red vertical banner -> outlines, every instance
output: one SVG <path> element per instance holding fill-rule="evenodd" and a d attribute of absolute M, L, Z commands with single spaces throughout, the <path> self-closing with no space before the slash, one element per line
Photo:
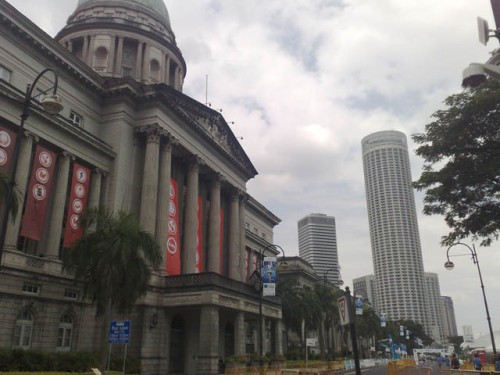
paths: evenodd
<path fill-rule="evenodd" d="M 179 232 L 178 197 L 178 187 L 177 183 L 173 178 L 170 180 L 169 201 L 167 237 L 167 248 L 165 251 L 166 273 L 169 275 L 181 275 L 181 266 L 180 247 Z"/>
<path fill-rule="evenodd" d="M 68 248 L 72 246 L 83 234 L 83 229 L 79 224 L 78 220 L 82 213 L 87 208 L 90 174 L 90 169 L 75 162 L 73 166 L 73 173 L 70 194 L 70 200 L 68 205 L 66 226 L 63 243 L 63 247 Z"/>
<path fill-rule="evenodd" d="M 56 154 L 37 144 L 35 151 L 35 158 L 33 164 L 26 202 L 25 212 L 21 224 L 20 235 L 35 240 L 40 241 L 43 233 L 47 211 L 48 203 L 48 198 L 51 191 L 56 161 Z"/>
<path fill-rule="evenodd" d="M 4 172 L 5 174 L 9 174 L 13 153 L 16 141 L 17 134 L 9 129 L 0 126 L 0 171 Z"/>
<path fill-rule="evenodd" d="M 195 269 L 195 273 L 200 273 L 203 271 L 203 267 L 202 234 L 202 198 L 198 195 L 197 208 L 197 219 L 196 248 Z"/>
<path fill-rule="evenodd" d="M 222 274 L 223 272 L 223 249 L 224 229 L 224 211 L 221 207 L 220 212 L 220 252 L 219 257 L 220 261 L 219 268 L 219 273 Z"/>

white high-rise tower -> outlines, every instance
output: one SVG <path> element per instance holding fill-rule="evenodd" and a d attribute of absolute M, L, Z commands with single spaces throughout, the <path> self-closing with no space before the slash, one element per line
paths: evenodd
<path fill-rule="evenodd" d="M 338 284 L 340 277 L 340 268 L 338 262 L 338 257 L 336 233 L 335 218 L 324 214 L 310 214 L 298 221 L 299 256 L 308 262 L 312 265 L 317 275 L 321 277 L 326 277 L 328 281 L 334 284 Z"/>
<path fill-rule="evenodd" d="M 424 290 L 424 271 L 412 182 L 406 136 L 398 131 L 380 131 L 362 138 L 362 147 L 365 183 L 376 286 L 376 296 L 377 306 L 380 312 L 385 312 L 390 320 L 410 319 L 423 325 L 428 333 L 430 328 L 427 320 L 426 301 Z"/>

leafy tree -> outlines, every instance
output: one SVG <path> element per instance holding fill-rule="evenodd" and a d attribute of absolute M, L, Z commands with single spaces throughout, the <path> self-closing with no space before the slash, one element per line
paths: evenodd
<path fill-rule="evenodd" d="M 458 354 L 461 354 L 462 350 L 461 349 L 461 345 L 464 341 L 463 336 L 449 336 L 448 339 L 449 343 L 453 345 L 454 347 L 454 352 Z"/>
<path fill-rule="evenodd" d="M 121 211 L 114 213 L 104 207 L 88 210 L 81 218 L 80 223 L 85 230 L 85 234 L 72 248 L 67 250 L 62 258 L 65 269 L 72 269 L 76 280 L 82 281 L 84 285 L 84 297 L 89 295 L 96 306 L 96 316 L 103 316 L 102 325 L 102 331 L 104 335 L 110 320 L 112 308 L 119 314 L 127 313 L 132 309 L 135 303 L 147 290 L 149 278 L 151 273 L 150 266 L 157 267 L 161 259 L 161 253 L 151 234 L 142 230 L 136 217 L 132 214 Z M 101 351 L 101 368 L 105 369 L 106 357 L 106 345 L 103 340 Z"/>
<path fill-rule="evenodd" d="M 9 184 L 9 176 L 1 170 L 0 172 L 0 202 L 4 202 L 7 197 L 8 188 Z M 18 190 L 15 187 L 12 193 L 11 200 L 10 213 L 13 218 L 15 218 L 18 212 L 20 201 L 19 197 L 20 195 Z"/>
<path fill-rule="evenodd" d="M 439 110 L 433 114 L 434 121 L 426 125 L 424 133 L 413 135 L 413 140 L 419 145 L 415 152 L 425 160 L 422 176 L 413 185 L 419 190 L 425 190 L 424 213 L 429 215 L 442 214 L 451 231 L 442 238 L 442 245 L 449 245 L 461 239 L 471 236 L 482 241 L 482 245 L 490 245 L 491 241 L 498 238 L 500 231 L 500 83 L 496 80 L 488 80 L 477 88 L 467 89 L 446 99 L 447 109 Z"/>

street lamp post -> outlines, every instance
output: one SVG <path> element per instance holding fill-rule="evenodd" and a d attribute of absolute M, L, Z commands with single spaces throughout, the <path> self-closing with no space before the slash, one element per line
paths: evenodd
<path fill-rule="evenodd" d="M 479 276 L 484 302 L 487 318 L 491 340 L 493 353 L 495 355 L 497 354 L 496 349 L 495 341 L 488 306 L 486 295 L 481 272 L 478 259 L 476 249 L 473 243 L 472 248 L 468 245 L 464 243 L 458 242 L 449 246 L 447 250 L 447 260 L 444 265 L 447 270 L 452 270 L 454 267 L 454 263 L 450 259 L 449 252 L 451 248 L 457 245 L 462 245 L 468 248 L 472 255 L 472 260 L 474 264 L 476 264 Z"/>
<path fill-rule="evenodd" d="M 2 254 L 4 249 L 7 226 L 12 206 L 15 183 L 15 179 L 20 150 L 20 146 L 24 132 L 24 123 L 29 116 L 31 101 L 44 94 L 44 97 L 39 101 L 44 110 L 50 114 L 54 115 L 58 113 L 62 110 L 63 106 L 61 101 L 57 95 L 58 79 L 56 72 L 51 68 L 46 68 L 37 75 L 32 84 L 27 84 L 24 100 L 22 112 L 20 116 L 21 119 L 13 151 L 6 193 L 1 227 L 0 228 L 0 266 L 2 261 Z M 54 77 L 54 81 L 53 86 L 37 95 L 33 96 L 33 91 L 41 77 L 47 72 L 51 72 Z M 52 95 L 46 95 L 51 89 Z"/>
<path fill-rule="evenodd" d="M 328 273 L 331 271 L 337 270 L 337 268 L 331 268 L 329 269 L 328 269 L 323 272 L 323 276 L 324 284 L 325 286 L 328 282 Z M 339 287 L 343 285 L 343 281 L 339 276 L 339 278 L 336 283 L 334 283 L 335 285 Z"/>
<path fill-rule="evenodd" d="M 265 251 L 271 248 L 279 249 L 283 254 L 283 259 L 285 259 L 285 253 L 281 246 L 274 244 L 268 244 L 260 250 L 259 255 L 260 259 L 259 276 L 259 365 L 262 371 L 264 364 L 264 353 L 263 330 L 263 279 L 264 275 L 262 275 L 262 271 Z"/>

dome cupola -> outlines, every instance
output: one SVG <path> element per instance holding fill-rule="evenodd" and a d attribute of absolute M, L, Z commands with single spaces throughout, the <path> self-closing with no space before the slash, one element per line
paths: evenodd
<path fill-rule="evenodd" d="M 99 74 L 106 77 L 118 77 L 130 76 L 140 82 L 148 84 L 165 83 L 181 91 L 183 82 L 186 72 L 186 66 L 181 52 L 176 45 L 175 36 L 171 26 L 168 12 L 163 0 L 79 0 L 76 9 L 68 19 L 67 24 L 56 36 L 56 40 L 93 68 Z"/>

